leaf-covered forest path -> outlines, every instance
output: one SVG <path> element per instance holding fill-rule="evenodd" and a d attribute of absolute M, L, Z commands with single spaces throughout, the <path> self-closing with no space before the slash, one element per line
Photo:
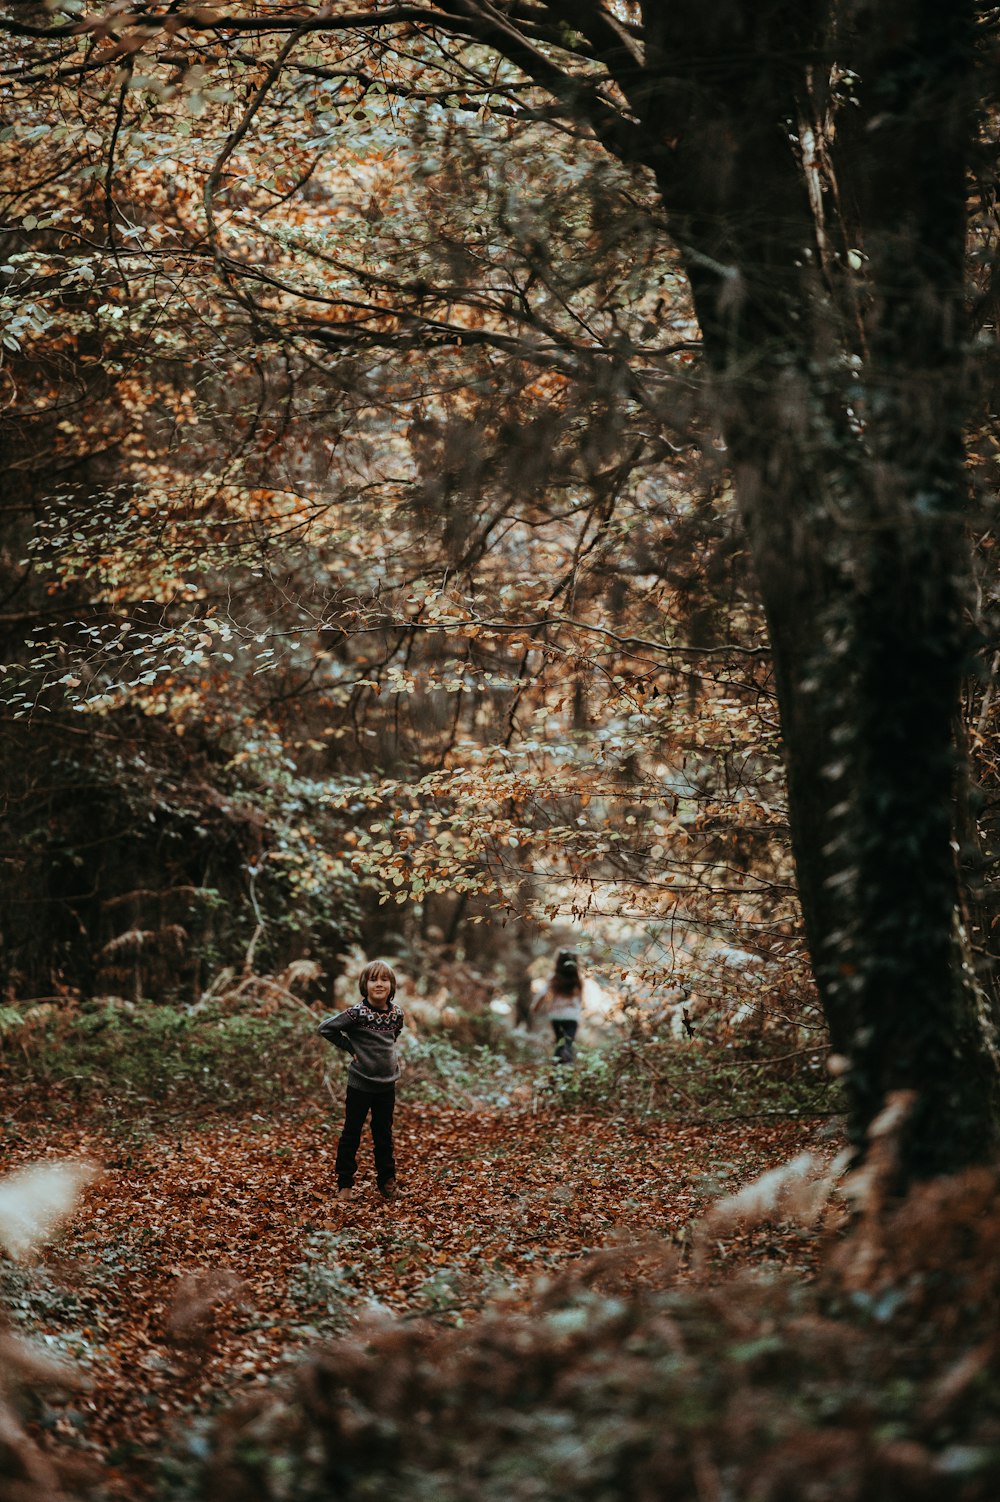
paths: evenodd
<path fill-rule="evenodd" d="M 28 1331 L 83 1365 L 91 1387 L 43 1415 L 43 1428 L 93 1457 L 109 1496 L 140 1496 L 152 1485 L 153 1458 L 168 1447 L 197 1451 L 207 1414 L 277 1376 L 305 1350 L 374 1306 L 406 1319 L 466 1320 L 491 1297 L 526 1298 L 533 1280 L 610 1243 L 679 1238 L 707 1204 L 808 1146 L 834 1152 L 828 1123 L 788 1119 L 692 1125 L 583 1114 L 552 1107 L 499 1111 L 406 1103 L 396 1113 L 400 1197 L 385 1203 L 375 1189 L 366 1129 L 358 1185 L 350 1202 L 337 1200 L 332 1162 L 340 1120 L 326 1106 L 295 1107 L 285 1116 L 206 1117 L 106 1131 L 81 1123 L 54 1128 L 24 1121 L 7 1154 L 7 1168 L 44 1157 L 85 1156 L 101 1170 L 59 1241 L 36 1267 L 3 1269 L 5 1300 Z M 808 1251 L 763 1231 L 742 1254 L 808 1261 Z"/>

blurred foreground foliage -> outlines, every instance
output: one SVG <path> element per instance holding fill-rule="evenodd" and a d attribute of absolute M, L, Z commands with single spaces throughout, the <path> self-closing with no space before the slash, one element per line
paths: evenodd
<path fill-rule="evenodd" d="M 685 1272 L 678 1249 L 652 1251 L 660 1265 L 653 1286 L 635 1290 L 635 1249 L 600 1253 L 540 1293 L 527 1309 L 496 1308 L 460 1332 L 401 1325 L 377 1327 L 330 1346 L 301 1368 L 288 1392 L 241 1404 L 219 1420 L 202 1484 L 172 1494 L 252 1502 L 393 1497 L 419 1502 L 545 1502 L 569 1496 L 590 1502 L 741 1498 L 761 1502 L 909 1502 L 920 1498 L 993 1499 L 1000 1479 L 1000 1356 L 994 1336 L 1000 1281 L 993 1249 L 999 1230 L 996 1174 L 983 1170 L 922 1187 L 904 1205 L 881 1214 L 878 1185 L 869 1181 L 859 1223 L 846 1239 L 831 1238 L 819 1277 L 812 1286 L 787 1275 L 738 1275 L 715 1286 Z M 764 1218 L 777 1212 L 772 1200 L 758 1207 Z"/>

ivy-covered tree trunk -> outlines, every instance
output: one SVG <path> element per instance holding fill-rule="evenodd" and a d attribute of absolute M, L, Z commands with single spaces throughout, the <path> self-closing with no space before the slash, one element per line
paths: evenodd
<path fill-rule="evenodd" d="M 738 3 L 716 7 L 672 6 L 658 33 L 662 59 L 689 51 L 693 84 L 688 127 L 657 173 L 689 271 L 742 510 L 770 626 L 788 767 L 791 828 L 806 925 L 834 1046 L 847 1057 L 853 1133 L 859 1144 L 889 1091 L 912 1093 L 900 1174 L 904 1181 L 973 1161 L 991 1150 L 997 1137 L 998 1078 L 995 1024 L 965 962 L 954 837 L 957 753 L 953 732 L 967 644 L 965 618 L 969 565 L 965 526 L 963 281 L 965 173 L 973 133 L 970 80 L 974 42 L 971 5 L 889 0 L 849 6 Z M 841 137 L 821 173 L 815 159 L 824 135 L 815 116 L 836 106 Z M 826 98 L 835 21 L 841 96 Z"/>
<path fill-rule="evenodd" d="M 996 1020 L 975 985 L 960 926 L 960 873 L 956 835 L 959 752 L 955 737 L 961 677 L 969 656 L 970 561 L 964 448 L 968 357 L 964 311 L 966 180 L 973 134 L 974 5 L 884 0 L 878 7 L 856 7 L 860 111 L 842 137 L 842 176 L 854 189 L 872 293 L 865 315 L 865 466 L 861 472 L 860 525 L 854 547 L 853 631 L 856 719 L 848 763 L 857 783 L 845 840 L 852 878 L 857 977 L 845 976 L 837 995 L 857 990 L 859 1005 L 852 1055 L 853 1092 L 860 1114 L 867 1119 L 891 1088 L 916 1092 L 907 1141 L 911 1171 L 921 1174 L 981 1156 L 995 1145 L 997 1110 Z"/>

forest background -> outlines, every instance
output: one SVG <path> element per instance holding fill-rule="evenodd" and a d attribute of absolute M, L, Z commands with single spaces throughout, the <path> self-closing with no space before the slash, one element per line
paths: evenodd
<path fill-rule="evenodd" d="M 648 1112 L 833 1108 L 825 1060 L 832 1044 L 856 1154 L 863 1157 L 888 1096 L 909 1101 L 872 1195 L 990 1159 L 997 1132 L 995 563 L 996 377 L 995 9 L 986 6 L 725 4 L 714 8 L 470 4 L 83 10 L 15 3 L 4 8 L 2 648 L 4 1059 L 11 1087 L 64 1092 L 71 1114 L 94 1093 L 133 1097 L 140 1116 L 162 1088 L 202 1103 L 230 1073 L 238 1104 L 262 1104 L 236 1058 L 249 1049 L 298 1060 L 315 1007 L 366 953 L 385 955 L 408 977 L 428 1050 L 486 1045 L 494 1077 L 555 947 L 572 943 L 619 1009 L 618 1028 L 555 1108 L 608 1107 L 630 1090 Z M 900 1488 L 953 1472 L 971 1497 L 997 1462 L 992 1430 L 954 1462 L 953 1404 L 976 1383 L 989 1416 L 994 1347 L 937 1344 L 933 1319 L 916 1386 L 961 1366 L 935 1448 L 859 1459 L 859 1495 L 887 1465 Z M 993 1203 L 981 1179 L 958 1178 L 938 1248 Z M 690 1495 L 714 1495 L 705 1417 L 679 1446 Z M 905 1284 L 909 1339 L 925 1286 L 889 1256 L 877 1296 Z M 912 1394 L 890 1442 L 911 1445 Z M 748 1329 L 774 1320 L 746 1295 Z M 530 1362 L 552 1360 L 545 1323 Z M 622 1336 L 605 1309 L 595 1341 Z"/>

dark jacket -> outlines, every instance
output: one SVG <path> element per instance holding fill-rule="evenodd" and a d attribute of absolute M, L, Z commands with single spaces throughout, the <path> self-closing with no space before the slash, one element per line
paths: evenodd
<path fill-rule="evenodd" d="M 348 1084 L 359 1089 L 377 1092 L 391 1090 L 402 1071 L 396 1042 L 403 1027 L 403 1013 L 393 1002 L 382 1012 L 362 1002 L 324 1020 L 317 1029 L 323 1037 L 353 1057 L 348 1072 Z"/>

